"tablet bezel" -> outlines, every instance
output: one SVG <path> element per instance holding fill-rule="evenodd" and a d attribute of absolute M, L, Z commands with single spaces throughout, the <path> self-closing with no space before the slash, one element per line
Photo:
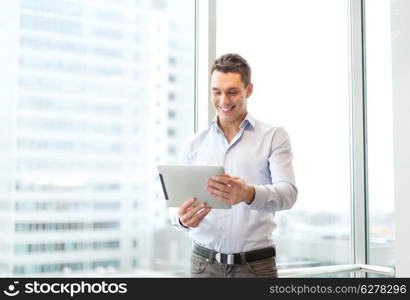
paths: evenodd
<path fill-rule="evenodd" d="M 165 199 L 168 207 L 180 207 L 183 202 L 190 198 L 195 197 L 196 199 L 195 205 L 206 202 L 208 207 L 215 209 L 228 209 L 232 207 L 229 204 L 211 196 L 206 190 L 206 181 L 211 177 L 215 175 L 225 175 L 224 166 L 200 165 L 163 165 L 158 165 L 158 169 L 159 177 Z"/>

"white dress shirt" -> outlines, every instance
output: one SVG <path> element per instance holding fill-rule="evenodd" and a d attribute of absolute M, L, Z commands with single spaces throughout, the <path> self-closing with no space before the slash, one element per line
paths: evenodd
<path fill-rule="evenodd" d="M 223 253 L 238 253 L 268 247 L 273 245 L 272 231 L 277 227 L 273 219 L 276 211 L 292 208 L 297 198 L 297 191 L 292 163 L 292 154 L 290 141 L 287 132 L 282 128 L 269 125 L 256 120 L 248 113 L 240 126 L 240 130 L 229 144 L 218 124 L 216 117 L 207 129 L 196 134 L 182 147 L 180 160 L 182 164 L 197 165 L 223 165 L 227 174 L 239 177 L 255 188 L 255 196 L 253 202 L 249 204 L 242 202 L 233 206 L 229 209 L 212 209 L 196 228 L 185 228 L 180 224 L 177 209 L 171 209 L 171 222 L 174 226 L 186 230 L 193 241 L 202 246 Z"/>

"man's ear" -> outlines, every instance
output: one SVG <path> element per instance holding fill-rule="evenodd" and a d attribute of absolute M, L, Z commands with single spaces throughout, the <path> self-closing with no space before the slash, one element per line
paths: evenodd
<path fill-rule="evenodd" d="M 253 84 L 251 83 L 249 83 L 246 89 L 246 97 L 248 98 L 252 95 L 253 91 Z"/>

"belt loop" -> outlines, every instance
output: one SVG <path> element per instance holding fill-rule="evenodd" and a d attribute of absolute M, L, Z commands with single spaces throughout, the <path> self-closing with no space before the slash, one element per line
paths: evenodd
<path fill-rule="evenodd" d="M 214 251 L 210 250 L 208 253 L 208 260 L 212 265 L 214 262 Z"/>
<path fill-rule="evenodd" d="M 241 252 L 240 254 L 241 260 L 241 264 L 246 264 L 247 262 L 246 257 L 246 253 L 245 252 Z"/>

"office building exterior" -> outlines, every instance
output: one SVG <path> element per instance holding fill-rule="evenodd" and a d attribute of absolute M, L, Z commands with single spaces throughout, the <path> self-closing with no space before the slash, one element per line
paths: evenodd
<path fill-rule="evenodd" d="M 192 28 L 193 17 L 189 14 L 181 15 L 183 1 L 41 1 L 20 0 L 12 3 L 0 12 L 1 18 L 7 21 L 10 40 L 3 51 L 9 54 L 0 57 L 9 72 L 2 71 L 4 79 L 1 91 L 3 110 L 1 188 L 0 211 L 1 216 L 0 271 L 1 275 L 39 275 L 85 273 L 111 274 L 153 269 L 154 264 L 161 269 L 161 262 L 154 262 L 155 233 L 167 227 L 167 213 L 156 177 L 156 165 L 160 162 L 176 162 L 179 147 L 184 137 L 193 132 L 192 77 L 188 74 L 192 69 L 193 47 L 185 29 Z"/>

